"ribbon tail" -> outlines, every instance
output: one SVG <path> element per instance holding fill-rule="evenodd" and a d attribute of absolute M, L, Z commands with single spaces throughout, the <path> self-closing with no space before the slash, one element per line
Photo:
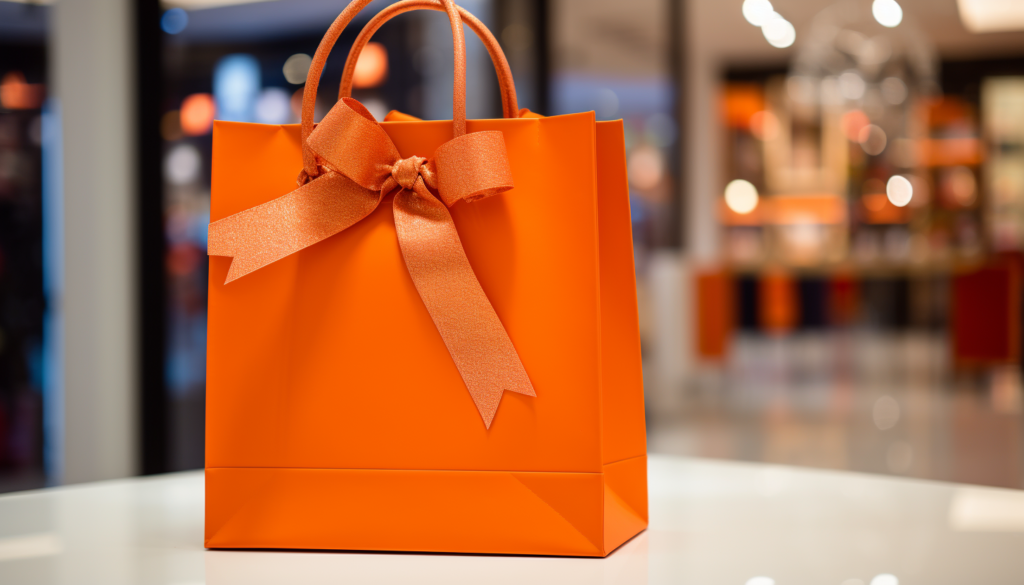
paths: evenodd
<path fill-rule="evenodd" d="M 321 241 L 349 227 L 368 215 L 376 208 L 382 197 L 381 193 L 366 189 L 337 172 L 328 172 L 282 197 L 211 223 L 209 227 L 208 254 L 212 256 L 230 256 L 232 260 L 225 284 Z"/>
<path fill-rule="evenodd" d="M 504 391 L 510 391 L 532 396 L 536 395 L 525 369 L 505 329 L 485 294 L 468 260 L 453 221 L 445 205 L 430 195 L 403 189 L 394 198 L 394 213 L 397 235 L 406 265 L 419 294 L 444 341 L 473 399 L 486 427 L 490 427 Z M 420 180 L 416 186 L 417 190 L 426 190 Z"/>

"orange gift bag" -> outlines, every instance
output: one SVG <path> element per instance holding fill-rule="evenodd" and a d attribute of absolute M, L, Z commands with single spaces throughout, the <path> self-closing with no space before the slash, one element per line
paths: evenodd
<path fill-rule="evenodd" d="M 354 0 L 331 26 L 314 57 L 305 89 L 301 126 L 218 122 L 214 127 L 210 252 L 205 544 L 211 548 L 339 549 L 604 556 L 647 526 L 646 451 L 640 354 L 622 122 L 596 122 L 593 112 L 545 118 L 517 109 L 509 67 L 492 35 L 452 0 L 404 0 L 374 17 L 355 43 L 341 87 L 347 95 L 356 54 L 382 22 L 403 11 L 428 8 L 447 12 L 455 38 L 454 121 L 422 121 L 394 113 L 380 123 L 357 101 L 345 97 L 314 127 L 312 109 L 325 58 L 347 23 L 371 0 Z M 499 71 L 505 118 L 466 121 L 464 20 L 482 37 Z"/>

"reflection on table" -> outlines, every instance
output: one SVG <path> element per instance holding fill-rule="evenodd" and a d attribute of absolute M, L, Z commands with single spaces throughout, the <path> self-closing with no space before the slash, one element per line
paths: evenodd
<path fill-rule="evenodd" d="M 605 559 L 507 556 L 296 551 L 204 551 L 203 546 L 203 474 L 194 472 L 28 492 L 0 497 L 0 582 L 24 584 L 71 584 L 252 585 L 290 583 L 555 583 L 636 584 L 640 583 L 897 585 L 982 583 L 992 585 L 1024 583 L 1024 567 L 1018 559 L 1024 543 L 1024 492 L 760 464 L 708 461 L 654 455 L 650 461 L 651 527 Z"/>

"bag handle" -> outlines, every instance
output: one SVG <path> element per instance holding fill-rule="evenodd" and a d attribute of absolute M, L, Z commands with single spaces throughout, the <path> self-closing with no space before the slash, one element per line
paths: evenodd
<path fill-rule="evenodd" d="M 440 0 L 402 0 L 385 8 L 366 24 L 354 42 L 348 55 L 339 89 L 339 100 L 351 96 L 355 69 L 359 56 L 371 38 L 386 22 L 403 13 L 418 10 L 427 10 L 444 11 L 445 7 Z M 478 19 L 468 11 L 460 6 L 458 10 L 463 21 L 482 41 L 496 69 L 500 90 L 504 118 L 518 118 L 519 114 L 516 91 L 512 73 L 505 55 L 499 43 L 489 29 Z"/>
<path fill-rule="evenodd" d="M 317 88 L 328 55 L 347 25 L 371 0 L 352 0 L 332 23 L 318 46 L 309 69 L 303 95 L 301 122 L 301 133 L 303 153 L 303 164 L 306 177 L 311 179 L 319 175 L 319 171 L 315 156 L 308 144 L 308 139 L 314 128 L 314 113 Z M 466 83 L 466 66 L 465 43 L 461 16 L 453 0 L 440 0 L 449 18 L 453 35 L 454 57 L 453 112 L 453 137 L 460 137 L 466 133 L 466 114 L 465 105 Z"/>

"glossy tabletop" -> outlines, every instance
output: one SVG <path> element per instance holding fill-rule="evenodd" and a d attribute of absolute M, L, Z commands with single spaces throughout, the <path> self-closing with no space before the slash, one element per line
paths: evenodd
<path fill-rule="evenodd" d="M 655 456 L 650 457 L 650 528 L 604 559 L 466 555 L 360 553 L 356 552 L 208 551 L 203 549 L 203 475 L 195 472 L 16 493 L 0 497 L 0 584 L 137 585 L 234 585 L 378 583 L 623 584 L 660 583 L 714 585 L 861 585 L 1024 584 L 1024 492 L 848 473 L 756 464 Z"/>

